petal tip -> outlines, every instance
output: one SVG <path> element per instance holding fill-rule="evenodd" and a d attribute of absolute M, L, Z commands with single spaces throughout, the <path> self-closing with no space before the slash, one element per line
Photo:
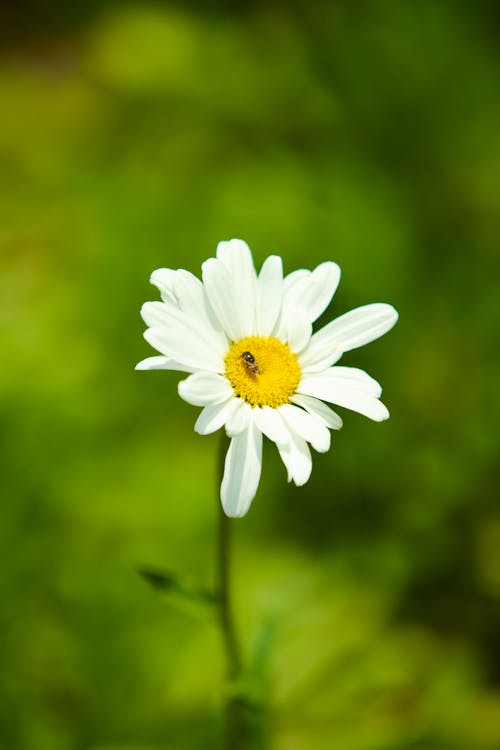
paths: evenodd
<path fill-rule="evenodd" d="M 247 513 L 248 512 L 248 508 L 241 512 L 237 511 L 231 512 L 223 508 L 224 514 L 229 518 L 235 519 L 239 518 L 243 518 Z"/>
<path fill-rule="evenodd" d="M 387 408 L 382 402 L 379 402 L 380 406 L 380 411 L 378 417 L 379 418 L 374 419 L 374 421 L 381 422 L 388 420 L 390 416 L 389 410 Z"/>
<path fill-rule="evenodd" d="M 178 383 L 177 386 L 178 393 L 181 398 L 185 400 L 186 395 L 186 387 L 187 389 L 186 382 L 187 378 Z"/>
<path fill-rule="evenodd" d="M 147 327 L 143 333 L 144 338 L 153 348 L 158 350 L 155 344 L 154 343 L 153 344 L 155 335 L 154 333 L 154 329 L 150 327 Z"/>
<path fill-rule="evenodd" d="M 304 486 L 308 481 L 309 479 L 309 475 L 307 478 L 303 477 L 295 477 L 293 480 L 294 484 L 298 487 Z"/>

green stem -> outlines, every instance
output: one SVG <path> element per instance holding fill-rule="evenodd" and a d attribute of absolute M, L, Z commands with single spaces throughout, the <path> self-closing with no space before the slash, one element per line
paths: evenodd
<path fill-rule="evenodd" d="M 218 518 L 217 569 L 217 599 L 219 607 L 219 619 L 226 658 L 227 670 L 227 684 L 228 690 L 226 706 L 226 750 L 263 750 L 267 745 L 263 732 L 262 713 L 259 707 L 250 702 L 242 692 L 241 678 L 244 670 L 235 628 L 231 598 L 231 533 L 234 521 L 226 516 L 218 497 L 223 474 L 225 456 L 229 442 L 224 433 L 220 444 L 219 483 L 217 490 Z"/>
<path fill-rule="evenodd" d="M 219 614 L 223 643 L 226 656 L 228 692 L 226 708 L 226 744 L 227 750 L 238 750 L 247 746 L 244 740 L 246 734 L 245 719 L 241 704 L 234 689 L 235 683 L 241 672 L 241 657 L 234 622 L 231 599 L 230 555 L 231 551 L 231 519 L 226 516 L 222 507 L 219 497 L 219 490 L 223 475 L 225 456 L 229 444 L 229 440 L 223 432 L 220 444 L 219 467 L 219 483 L 217 489 L 218 521 L 217 570 L 217 597 L 219 605 Z"/>
<path fill-rule="evenodd" d="M 234 623 L 231 601 L 230 588 L 230 544 L 231 540 L 230 531 L 231 520 L 225 514 L 221 504 L 218 499 L 218 523 L 219 527 L 218 534 L 217 566 L 218 570 L 218 599 L 220 611 L 220 619 L 227 662 L 228 680 L 234 680 L 239 674 L 241 667 L 241 661 Z"/>

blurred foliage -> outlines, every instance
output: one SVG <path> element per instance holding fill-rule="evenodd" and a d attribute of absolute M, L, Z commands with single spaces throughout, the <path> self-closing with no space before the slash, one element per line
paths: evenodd
<path fill-rule="evenodd" d="M 214 624 L 177 609 L 138 575 L 137 568 L 180 571 L 202 589 L 211 587 L 214 546 L 217 436 L 200 438 L 192 430 L 196 411 L 177 398 L 175 372 L 135 373 L 134 362 L 153 353 L 143 341 L 139 305 L 157 294 L 147 283 L 150 270 L 163 265 L 196 271 L 221 238 L 244 237 L 260 263 L 269 252 L 283 254 L 287 271 L 333 258 L 341 264 L 345 278 L 325 319 L 363 303 L 390 300 L 401 312 L 400 324 L 388 337 L 345 358 L 381 379 L 393 418 L 380 426 L 350 413 L 329 454 L 316 456 L 312 479 L 305 488 L 289 487 L 275 450 L 267 446 L 262 485 L 247 518 L 236 524 L 235 579 L 238 616 L 249 658 L 270 706 L 271 747 L 277 750 L 494 750 L 500 746 L 500 510 L 498 506 L 499 331 L 498 259 L 500 231 L 500 53 L 496 4 L 445 1 L 226 4 L 193 0 L 183 5 L 93 2 L 5 4 L 0 71 L 1 324 L 2 332 L 1 403 L 0 750 L 203 750 L 221 747 L 222 653 Z"/>

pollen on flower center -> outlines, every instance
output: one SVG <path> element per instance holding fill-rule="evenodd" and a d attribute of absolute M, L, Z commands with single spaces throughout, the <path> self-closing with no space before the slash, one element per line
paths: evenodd
<path fill-rule="evenodd" d="M 242 398 L 253 407 L 267 405 L 275 408 L 287 402 L 296 390 L 300 380 L 301 374 L 296 355 L 292 353 L 288 346 L 274 337 L 250 336 L 231 344 L 229 351 L 225 358 L 225 374 L 237 396 Z"/>

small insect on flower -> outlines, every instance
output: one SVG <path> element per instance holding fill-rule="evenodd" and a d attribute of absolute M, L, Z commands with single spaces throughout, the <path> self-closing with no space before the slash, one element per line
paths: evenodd
<path fill-rule="evenodd" d="M 260 372 L 259 368 L 254 356 L 248 351 L 244 351 L 241 356 L 244 361 L 246 366 L 248 370 L 255 374 L 259 374 Z"/>

